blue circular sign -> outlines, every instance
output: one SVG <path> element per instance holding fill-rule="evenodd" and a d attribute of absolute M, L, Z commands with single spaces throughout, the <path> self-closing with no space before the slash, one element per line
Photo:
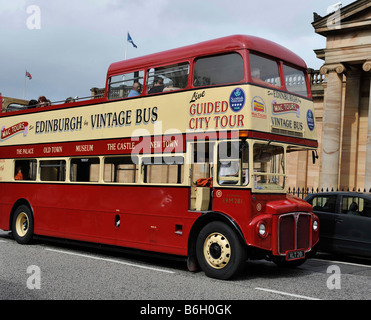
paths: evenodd
<path fill-rule="evenodd" d="M 307 116 L 306 116 L 308 128 L 309 128 L 312 132 L 315 126 L 314 115 L 312 111 L 313 110 L 308 110 L 307 112 Z"/>
<path fill-rule="evenodd" d="M 243 107 L 245 103 L 245 95 L 244 91 L 240 88 L 237 88 L 232 91 L 232 92 L 229 99 L 230 107 L 234 112 L 236 112 L 240 111 Z"/>

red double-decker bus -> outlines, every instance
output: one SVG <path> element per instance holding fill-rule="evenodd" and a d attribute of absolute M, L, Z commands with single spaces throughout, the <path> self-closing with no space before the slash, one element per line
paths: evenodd
<path fill-rule="evenodd" d="M 16 242 L 28 243 L 34 234 L 114 245 L 187 257 L 189 270 L 194 271 L 200 268 L 210 277 L 228 279 L 240 271 L 247 259 L 269 259 L 279 264 L 299 265 L 311 254 L 318 240 L 318 220 L 309 204 L 299 199 L 286 195 L 287 154 L 304 150 L 315 150 L 317 146 L 313 109 L 306 65 L 302 59 L 282 46 L 257 37 L 236 35 L 115 63 L 108 68 L 104 98 L 1 113 L 0 118 L 0 229 L 13 231 Z"/>

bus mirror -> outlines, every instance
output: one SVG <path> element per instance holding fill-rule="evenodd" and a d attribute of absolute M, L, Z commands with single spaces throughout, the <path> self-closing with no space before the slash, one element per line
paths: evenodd
<path fill-rule="evenodd" d="M 316 150 L 312 150 L 312 161 L 314 165 L 316 161 L 316 159 L 320 158 L 319 157 L 318 154 Z"/>

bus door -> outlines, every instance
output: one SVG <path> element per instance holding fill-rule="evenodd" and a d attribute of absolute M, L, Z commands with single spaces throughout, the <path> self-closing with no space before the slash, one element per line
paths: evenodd
<path fill-rule="evenodd" d="M 187 149 L 190 150 L 189 158 L 190 160 L 190 175 L 191 179 L 190 202 L 189 201 L 190 210 L 203 211 L 212 210 L 212 199 L 211 195 L 213 179 L 213 159 L 215 143 L 213 142 L 204 142 L 190 142 Z"/>

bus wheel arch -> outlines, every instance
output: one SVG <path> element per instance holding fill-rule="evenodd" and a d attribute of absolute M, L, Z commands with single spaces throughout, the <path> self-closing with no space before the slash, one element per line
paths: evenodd
<path fill-rule="evenodd" d="M 21 244 L 25 244 L 30 243 L 33 237 L 34 231 L 34 215 L 30 205 L 28 201 L 24 199 L 19 199 L 14 205 L 11 212 L 9 224 L 9 228 L 12 232 L 13 237 L 17 242 Z"/>
<path fill-rule="evenodd" d="M 200 235 L 204 237 L 205 231 L 206 233 L 210 230 L 216 230 L 216 242 L 231 241 L 230 245 L 236 246 L 239 248 L 235 248 L 239 253 L 239 255 L 242 260 L 246 260 L 247 256 L 247 249 L 242 232 L 236 222 L 226 215 L 218 212 L 208 212 L 198 218 L 192 227 L 188 241 L 188 254 L 187 265 L 189 270 L 193 272 L 198 271 L 201 269 L 205 271 L 205 261 L 199 261 L 203 260 L 199 252 L 201 249 L 197 247 L 197 243 L 200 248 L 199 240 Z M 231 277 L 240 270 L 238 266 L 235 273 L 233 270 L 231 274 L 217 271 L 214 274 L 213 270 L 206 272 L 210 276 L 216 278 L 227 279 Z M 227 240 L 222 240 L 221 234 L 229 235 Z M 224 230 L 221 232 L 217 232 L 217 230 Z M 218 268 L 210 268 L 213 269 L 220 269 Z"/>

